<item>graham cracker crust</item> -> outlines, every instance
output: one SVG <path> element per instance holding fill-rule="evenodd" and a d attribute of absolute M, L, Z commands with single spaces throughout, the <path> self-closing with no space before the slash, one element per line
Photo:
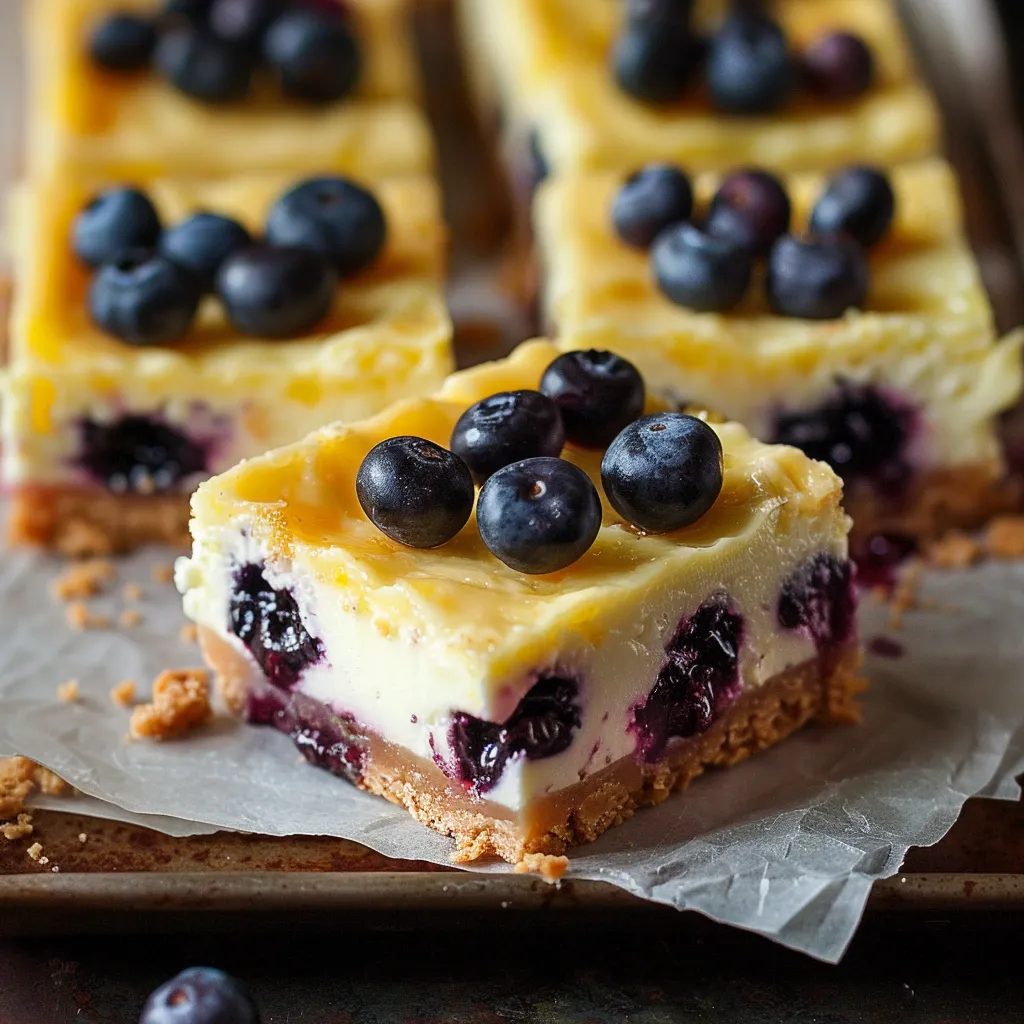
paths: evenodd
<path fill-rule="evenodd" d="M 11 495 L 11 508 L 6 537 L 9 544 L 39 546 L 75 557 L 123 553 L 149 543 L 159 543 L 187 549 L 190 543 L 188 528 L 190 511 L 188 494 L 120 495 L 98 490 L 27 486 L 15 488 Z"/>
<path fill-rule="evenodd" d="M 732 766 L 777 743 L 808 722 L 854 723 L 860 720 L 857 698 L 866 686 L 859 675 L 860 650 L 850 644 L 826 671 L 816 658 L 779 673 L 756 690 L 742 695 L 704 734 L 670 744 L 667 755 L 657 763 L 642 766 L 629 755 L 582 779 L 579 783 L 533 802 L 522 815 L 473 795 L 444 775 L 436 765 L 372 734 L 366 734 L 367 752 L 359 786 L 405 808 L 421 823 L 456 840 L 453 862 L 462 864 L 495 855 L 517 866 L 532 855 L 560 856 L 573 846 L 589 842 L 633 815 L 638 808 L 660 804 L 672 793 L 684 789 L 708 768 Z M 206 628 L 199 629 L 204 658 L 216 674 L 223 698 L 236 713 L 244 706 L 244 692 L 257 669 L 223 639 Z"/>

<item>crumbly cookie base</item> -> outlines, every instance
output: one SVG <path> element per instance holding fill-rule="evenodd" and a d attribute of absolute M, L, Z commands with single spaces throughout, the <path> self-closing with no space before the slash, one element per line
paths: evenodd
<path fill-rule="evenodd" d="M 701 736 L 671 744 L 665 757 L 657 763 L 641 766 L 631 757 L 622 758 L 570 787 L 532 802 L 521 815 L 472 795 L 445 776 L 436 765 L 370 734 L 360 787 L 404 807 L 423 824 L 455 839 L 454 863 L 469 863 L 492 855 L 518 865 L 531 855 L 561 856 L 571 847 L 592 841 L 608 829 L 632 816 L 638 808 L 659 804 L 711 767 L 730 767 L 775 744 L 812 720 L 849 723 L 859 721 L 857 697 L 863 690 L 859 649 L 851 644 L 827 672 L 815 658 L 778 674 L 758 689 L 745 694 Z M 242 710 L 247 682 L 254 670 L 234 648 L 208 629 L 199 630 L 204 656 L 219 678 L 223 696 L 234 711 Z"/>
<path fill-rule="evenodd" d="M 141 495 L 121 495 L 95 490 L 26 486 L 15 488 L 11 495 L 11 509 L 6 536 L 9 544 L 40 546 L 73 556 L 102 555 L 127 552 L 149 543 L 160 543 L 185 548 L 189 545 L 189 496 L 181 494 Z"/>

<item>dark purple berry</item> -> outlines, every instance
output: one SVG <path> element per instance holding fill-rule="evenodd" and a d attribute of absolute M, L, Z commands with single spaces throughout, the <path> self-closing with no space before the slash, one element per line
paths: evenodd
<path fill-rule="evenodd" d="M 850 166 L 833 175 L 813 208 L 810 220 L 810 231 L 821 236 L 846 235 L 867 248 L 877 244 L 890 229 L 895 213 L 895 195 L 885 171 L 869 166 Z"/>
<path fill-rule="evenodd" d="M 867 92 L 873 84 L 875 73 L 875 63 L 872 51 L 861 37 L 847 32 L 837 31 L 824 35 L 811 44 L 803 56 L 804 79 L 809 88 L 817 94 L 832 100 L 846 100 L 855 98 Z"/>
<path fill-rule="evenodd" d="M 590 349 L 568 352 L 557 357 L 546 369 L 541 379 L 540 390 L 559 406 L 567 440 L 579 446 L 598 449 L 606 447 L 624 427 L 642 414 L 645 400 L 644 380 L 633 364 L 610 352 Z"/>
<path fill-rule="evenodd" d="M 723 448 L 717 434 L 707 423 L 693 416 L 679 413 L 661 413 L 642 417 L 626 426 L 608 448 L 601 465 L 602 484 L 609 502 L 626 521 L 649 533 L 660 533 L 682 528 L 699 520 L 714 504 L 723 485 Z"/>
<path fill-rule="evenodd" d="M 209 26 L 219 38 L 238 46 L 257 48 L 261 45 L 264 35 L 272 22 L 284 12 L 288 5 L 287 0 L 213 0 L 209 14 Z"/>
<path fill-rule="evenodd" d="M 722 312 L 733 308 L 741 302 L 749 287 L 752 275 L 752 258 L 750 254 L 730 241 L 712 235 L 689 223 L 682 223 L 666 229 L 656 239 L 651 250 L 651 264 L 658 287 L 672 302 L 699 312 Z"/>
<path fill-rule="evenodd" d="M 146 1003 L 139 1019 L 139 1024 L 259 1024 L 259 1016 L 249 994 L 238 982 L 220 970 L 206 967 L 194 967 L 182 972 L 152 993 Z"/>
<path fill-rule="evenodd" d="M 905 534 L 884 533 L 851 538 L 850 556 L 856 567 L 858 585 L 870 588 L 882 587 L 888 590 L 896 585 L 899 566 L 918 551 L 917 539 Z"/>
<path fill-rule="evenodd" d="M 512 463 L 540 456 L 557 457 L 564 446 L 566 435 L 559 407 L 552 399 L 537 391 L 526 389 L 494 394 L 475 403 L 464 412 L 454 426 L 450 442 L 451 450 L 466 462 L 477 482 L 481 484 L 499 469 Z"/>
<path fill-rule="evenodd" d="M 558 571 L 578 560 L 592 546 L 601 526 L 602 510 L 600 498 L 588 475 L 572 463 L 556 458 L 532 458 L 504 467 L 489 478 L 480 492 L 477 504 L 477 522 L 481 538 L 492 554 L 514 570 L 528 574 L 540 574 Z"/>
<path fill-rule="evenodd" d="M 475 491 L 471 474 L 465 463 L 457 455 L 426 439 L 410 436 L 391 437 L 374 446 L 362 461 L 356 477 L 356 493 L 363 511 L 375 526 L 396 542 L 415 548 L 434 548 L 451 540 L 467 522 L 471 513 Z"/>
<path fill-rule="evenodd" d="M 669 22 L 690 27 L 695 0 L 626 0 L 626 12 L 625 16 L 627 25 L 631 25 Z"/>
<path fill-rule="evenodd" d="M 274 588 L 266 578 L 263 567 L 253 562 L 240 567 L 234 574 L 229 610 L 229 628 L 251 654 L 272 686 L 287 690 L 293 687 L 306 669 L 322 660 L 324 653 L 323 642 L 309 633 L 303 622 L 298 605 L 291 590 Z"/>
<path fill-rule="evenodd" d="M 328 313 L 333 303 L 337 287 L 337 276 L 325 258 L 307 249 L 263 244 L 256 244 L 236 251 L 221 264 L 216 281 L 216 290 L 231 323 L 241 333 L 260 338 L 280 339 L 298 337 L 314 329 Z"/>
<path fill-rule="evenodd" d="M 195 25 L 206 25 L 214 0 L 165 0 L 162 11 L 163 18 L 172 23 L 176 19 L 185 20 Z"/>
<path fill-rule="evenodd" d="M 227 42 L 202 29 L 186 25 L 166 31 L 157 45 L 154 56 L 155 67 L 180 92 L 208 104 L 223 104 L 241 101 L 250 93 L 253 70 L 253 59 L 244 48 Z"/>
<path fill-rule="evenodd" d="M 741 689 L 739 674 L 739 655 L 744 633 L 742 616 L 730 610 L 724 597 L 706 601 L 691 616 L 681 620 L 674 635 L 666 647 L 666 660 L 650 693 L 634 707 L 629 728 L 637 737 L 637 760 L 646 763 L 657 762 L 663 755 L 670 739 L 691 737 L 706 731 L 721 712 L 738 697 Z"/>
<path fill-rule="evenodd" d="M 766 256 L 775 240 L 788 231 L 791 213 L 790 201 L 784 185 L 773 174 L 759 170 L 743 170 L 731 174 L 725 178 L 714 197 L 704 227 L 708 233 L 731 243 L 756 256 Z"/>
<path fill-rule="evenodd" d="M 201 285 L 190 273 L 161 257 L 142 252 L 101 267 L 90 283 L 87 300 L 88 312 L 93 323 L 102 330 L 127 343 L 140 346 L 169 344 L 181 340 L 191 329 L 202 293 Z"/>
<path fill-rule="evenodd" d="M 793 82 L 793 66 L 785 36 L 778 24 L 764 15 L 753 12 L 736 12 L 729 17 L 711 41 L 707 61 L 707 83 L 712 104 L 721 112 L 736 115 L 753 115 L 769 113 L 781 107 L 789 97 Z"/>
<path fill-rule="evenodd" d="M 687 89 L 701 60 L 702 50 L 692 36 L 685 20 L 667 19 L 631 21 L 616 42 L 612 57 L 615 78 L 622 91 L 641 102 L 656 104 L 673 102 L 681 98 Z"/>
<path fill-rule="evenodd" d="M 219 268 L 231 254 L 251 244 L 250 234 L 242 225 L 230 218 L 209 212 L 199 212 L 164 231 L 160 238 L 158 249 L 160 254 L 193 274 L 208 291 L 213 287 Z"/>
<path fill-rule="evenodd" d="M 150 19 L 126 12 L 117 12 L 109 15 L 98 24 L 90 36 L 89 45 L 90 58 L 99 66 L 112 71 L 121 72 L 142 70 L 148 67 L 157 41 L 156 27 Z"/>
<path fill-rule="evenodd" d="M 103 192 L 92 199 L 75 218 L 72 228 L 72 248 L 77 258 L 89 267 L 96 268 L 102 265 L 115 262 L 131 253 L 155 248 L 161 233 L 160 218 L 152 202 L 144 192 L 134 188 L 120 187 Z"/>
<path fill-rule="evenodd" d="M 785 629 L 799 631 L 813 641 L 819 659 L 833 660 L 855 633 L 857 600 L 853 568 L 850 561 L 827 553 L 822 553 L 807 560 L 783 583 L 780 593 L 777 612 L 780 626 Z"/>
<path fill-rule="evenodd" d="M 313 104 L 326 104 L 342 99 L 351 93 L 359 80 L 363 63 L 361 47 L 346 21 L 328 13 L 300 8 L 286 13 L 271 26 L 264 39 L 264 56 L 275 72 L 285 95 Z"/>
<path fill-rule="evenodd" d="M 612 221 L 617 234 L 626 244 L 646 250 L 664 229 L 689 219 L 693 208 L 693 191 L 689 177 L 678 168 L 669 164 L 654 163 L 646 166 L 630 175 L 616 195 L 612 206 Z"/>
<path fill-rule="evenodd" d="M 851 309 L 863 308 L 867 298 L 869 282 L 869 267 L 866 253 L 860 244 L 848 238 L 802 239 L 787 235 L 777 240 L 770 253 L 767 268 L 766 286 L 770 306 L 778 315 L 809 319 L 837 319 Z"/>
<path fill-rule="evenodd" d="M 320 254 L 330 261 L 340 276 L 348 276 L 364 269 L 376 259 L 384 245 L 387 233 L 385 215 L 377 199 L 372 193 L 351 181 L 337 176 L 325 176 L 306 180 L 288 191 L 275 202 L 267 216 L 266 235 L 268 242 L 278 245 L 303 247 Z"/>

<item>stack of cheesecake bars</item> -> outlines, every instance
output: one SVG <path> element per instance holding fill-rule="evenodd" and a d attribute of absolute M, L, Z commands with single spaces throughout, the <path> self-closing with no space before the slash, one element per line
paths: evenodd
<path fill-rule="evenodd" d="M 445 235 L 403 0 L 32 0 L 27 12 L 32 97 L 27 175 L 10 200 L 16 281 L 2 443 L 12 539 L 72 551 L 118 550 L 183 536 L 192 493 L 192 556 L 179 562 L 178 585 L 231 709 L 290 734 L 305 756 L 454 837 L 459 861 L 494 855 L 555 876 L 566 853 L 717 765 L 735 764 L 812 720 L 854 720 L 859 689 L 855 577 L 847 540 L 908 548 L 1016 506 L 995 426 L 1021 390 L 1019 338 L 1000 341 L 964 232 L 956 177 L 942 158 L 938 111 L 916 73 L 891 0 L 460 0 L 462 53 L 482 120 L 500 146 L 520 225 L 517 258 L 533 262 L 546 341 L 527 342 L 505 360 L 455 374 L 442 288 Z M 531 414 L 551 408 L 560 425 L 539 440 Z M 466 454 L 474 444 L 495 459 L 482 475 Z M 580 544 L 586 502 L 600 502 L 592 531 Z"/>

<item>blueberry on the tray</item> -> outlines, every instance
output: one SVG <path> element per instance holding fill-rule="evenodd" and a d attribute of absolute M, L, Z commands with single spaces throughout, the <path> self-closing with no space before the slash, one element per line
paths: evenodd
<path fill-rule="evenodd" d="M 747 251 L 729 240 L 712 235 L 689 223 L 681 223 L 661 233 L 655 241 L 651 251 L 651 263 L 656 281 L 660 289 L 672 302 L 699 312 L 719 312 L 731 309 L 742 300 L 749 286 L 752 273 L 752 257 Z"/>
<path fill-rule="evenodd" d="M 819 95 L 836 100 L 852 99 L 865 93 L 871 88 L 876 73 L 873 52 L 862 38 L 852 33 L 836 31 L 825 34 L 811 44 L 803 55 L 804 79 L 809 88 Z"/>
<path fill-rule="evenodd" d="M 284 12 L 287 6 L 286 0 L 213 0 L 209 13 L 209 26 L 216 35 L 226 41 L 248 47 L 259 47 L 267 30 L 273 21 Z"/>
<path fill-rule="evenodd" d="M 267 240 L 278 245 L 300 246 L 321 254 L 329 260 L 341 276 L 355 274 L 373 262 L 384 246 L 387 230 L 385 215 L 376 197 L 366 189 L 342 177 L 324 176 L 303 181 L 280 197 L 274 204 L 267 217 L 266 232 Z"/>
<path fill-rule="evenodd" d="M 148 67 L 157 39 L 156 28 L 150 19 L 127 12 L 119 12 L 108 15 L 96 26 L 89 39 L 89 52 L 93 61 L 101 67 L 115 71 L 136 71 Z"/>
<path fill-rule="evenodd" d="M 559 407 L 552 399 L 537 391 L 525 389 L 496 393 L 475 403 L 464 412 L 454 426 L 450 442 L 451 450 L 464 460 L 478 483 L 482 483 L 495 472 L 511 463 L 540 456 L 555 457 L 561 452 L 566 436 Z"/>
<path fill-rule="evenodd" d="M 787 235 L 776 241 L 768 260 L 766 282 L 769 305 L 779 315 L 808 319 L 836 319 L 852 308 L 863 308 L 868 293 L 869 267 L 865 249 L 850 238 L 802 239 Z"/>
<path fill-rule="evenodd" d="M 627 424 L 642 415 L 645 398 L 645 388 L 643 378 L 633 364 L 611 352 L 591 349 L 567 352 L 557 357 L 546 369 L 541 379 L 540 391 L 558 404 L 567 439 L 577 445 L 590 448 L 605 448 Z"/>
<path fill-rule="evenodd" d="M 616 194 L 612 209 L 612 221 L 618 236 L 629 245 L 643 249 L 648 248 L 660 232 L 669 226 L 688 220 L 693 210 L 693 189 L 689 178 L 682 170 L 670 164 L 652 163 L 631 174 Z"/>
<path fill-rule="evenodd" d="M 863 165 L 846 167 L 833 175 L 813 208 L 810 220 L 810 231 L 823 236 L 840 234 L 849 236 L 868 248 L 877 244 L 890 229 L 895 213 L 895 196 L 888 176 L 881 169 Z"/>
<path fill-rule="evenodd" d="M 162 36 L 155 50 L 154 61 L 156 68 L 173 86 L 186 95 L 210 104 L 230 103 L 244 99 L 250 91 L 253 71 L 253 60 L 245 48 L 221 39 L 206 30 L 185 25 L 169 30 Z"/>
<path fill-rule="evenodd" d="M 475 490 L 470 470 L 457 455 L 424 438 L 412 436 L 391 437 L 373 447 L 360 465 L 356 479 L 357 497 L 364 512 L 375 526 L 396 542 L 415 548 L 433 548 L 448 542 L 462 529 L 471 514 Z"/>
<path fill-rule="evenodd" d="M 684 19 L 651 18 L 631 20 L 616 43 L 612 57 L 615 79 L 624 93 L 646 103 L 668 103 L 679 99 L 686 91 L 701 58 L 701 49 L 692 36 Z"/>
<path fill-rule="evenodd" d="M 255 244 L 236 251 L 223 262 L 217 274 L 216 289 L 230 321 L 241 333 L 263 338 L 292 338 L 312 330 L 330 310 L 336 292 L 337 276 L 324 257 L 308 249 L 262 244 Z"/>
<path fill-rule="evenodd" d="M 259 1024 L 259 1015 L 249 995 L 239 982 L 216 968 L 196 967 L 185 970 L 153 992 L 145 1004 L 139 1019 L 139 1024 Z"/>
<path fill-rule="evenodd" d="M 481 489 L 477 505 L 477 523 L 482 540 L 494 556 L 518 572 L 536 574 L 555 572 L 575 562 L 592 546 L 601 526 L 602 514 L 600 497 L 590 478 L 578 467 L 562 459 L 544 457 L 529 459 L 506 466 L 491 476 Z"/>
<path fill-rule="evenodd" d="M 763 114 L 778 109 L 788 98 L 793 82 L 793 66 L 785 36 L 778 24 L 762 14 L 752 11 L 739 11 L 729 16 L 711 41 L 707 62 L 707 81 L 712 104 L 723 113 L 739 115 Z"/>
<path fill-rule="evenodd" d="M 283 15 L 269 29 L 264 40 L 263 50 L 266 60 L 274 70 L 285 95 L 311 103 L 321 104 L 333 102 L 345 97 L 356 87 L 362 68 L 362 52 L 358 41 L 345 20 L 319 10 L 298 8 Z"/>
<path fill-rule="evenodd" d="M 131 252 L 156 247 L 161 231 L 160 217 L 146 193 L 133 188 L 115 188 L 95 196 L 77 215 L 72 225 L 72 249 L 80 261 L 93 268 L 116 261 Z"/>
<path fill-rule="evenodd" d="M 776 239 L 789 229 L 791 206 L 786 189 L 776 176 L 762 170 L 750 169 L 734 172 L 725 178 L 714 196 L 704 228 L 709 234 L 731 242 L 756 256 L 765 256 Z"/>
<path fill-rule="evenodd" d="M 195 214 L 162 232 L 158 247 L 160 254 L 193 273 L 207 290 L 212 288 L 218 271 L 223 262 L 234 252 L 249 245 L 252 241 L 248 232 L 241 224 L 231 218 L 204 211 Z"/>
<path fill-rule="evenodd" d="M 715 431 L 701 419 L 681 413 L 661 413 L 643 417 L 626 426 L 608 448 L 601 465 L 602 483 L 608 500 L 626 521 L 647 532 L 660 533 L 685 527 L 699 520 L 714 504 L 723 485 L 723 447 Z"/>
<path fill-rule="evenodd" d="M 192 275 L 170 261 L 145 251 L 101 267 L 91 282 L 88 293 L 88 310 L 93 323 L 101 329 L 125 342 L 140 346 L 169 344 L 182 339 L 188 332 L 193 322 L 201 295 L 201 286 Z"/>

